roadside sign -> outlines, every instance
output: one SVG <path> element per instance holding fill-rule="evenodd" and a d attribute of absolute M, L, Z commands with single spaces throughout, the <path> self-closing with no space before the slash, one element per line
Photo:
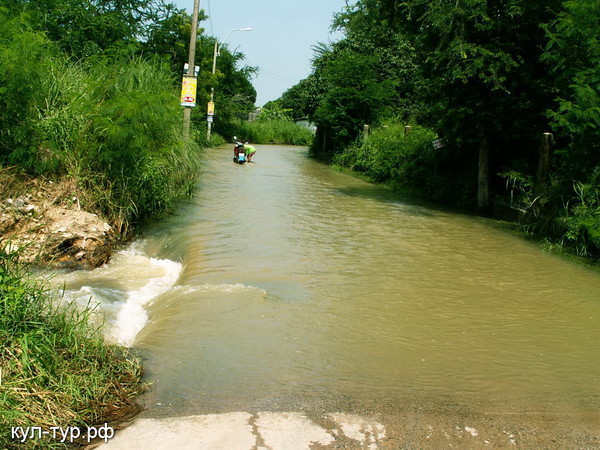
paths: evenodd
<path fill-rule="evenodd" d="M 191 107 L 195 107 L 196 105 L 197 77 L 193 76 L 184 75 L 182 80 L 181 101 L 181 106 Z"/>
<path fill-rule="evenodd" d="M 184 64 L 183 74 L 188 74 L 189 68 L 189 64 L 187 63 Z M 194 76 L 198 76 L 199 72 L 199 66 L 194 66 Z"/>
<path fill-rule="evenodd" d="M 439 139 L 432 141 L 432 144 L 435 149 L 439 149 L 445 147 L 445 143 L 442 139 Z"/>
<path fill-rule="evenodd" d="M 214 102 L 208 102 L 207 109 L 207 114 L 210 116 L 214 115 Z"/>

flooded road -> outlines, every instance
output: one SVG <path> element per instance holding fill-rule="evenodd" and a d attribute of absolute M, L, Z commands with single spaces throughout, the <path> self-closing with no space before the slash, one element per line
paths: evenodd
<path fill-rule="evenodd" d="M 423 206 L 309 159 L 305 149 L 296 147 L 259 146 L 254 165 L 240 166 L 231 163 L 230 148 L 207 150 L 197 195 L 164 222 L 148 226 L 142 238 L 117 254 L 109 265 L 94 271 L 59 275 L 58 280 L 67 284 L 67 296 L 85 304 L 91 297 L 107 320 L 106 334 L 116 341 L 135 348 L 143 355 L 152 390 L 143 396 L 144 417 L 154 418 L 240 411 L 302 411 L 315 417 L 324 412 L 368 414 L 385 425 L 400 448 L 450 442 L 480 436 L 473 446 L 534 445 L 552 434 L 556 443 L 576 443 L 578 448 L 600 447 L 600 274 L 570 261 L 543 252 L 534 244 L 495 228 L 485 220 Z"/>

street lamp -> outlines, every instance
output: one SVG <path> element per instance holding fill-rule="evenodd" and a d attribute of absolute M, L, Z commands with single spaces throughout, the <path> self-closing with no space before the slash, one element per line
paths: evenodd
<path fill-rule="evenodd" d="M 214 75 L 216 71 L 216 62 L 217 58 L 220 54 L 220 50 L 225 42 L 233 32 L 240 31 L 250 31 L 254 29 L 250 27 L 235 29 L 230 31 L 228 35 L 219 44 L 218 40 L 215 40 L 212 70 L 212 75 Z M 209 105 L 208 110 L 207 133 L 207 139 L 210 140 L 211 134 L 212 123 L 214 112 L 214 85 L 211 89 L 211 93 Z"/>

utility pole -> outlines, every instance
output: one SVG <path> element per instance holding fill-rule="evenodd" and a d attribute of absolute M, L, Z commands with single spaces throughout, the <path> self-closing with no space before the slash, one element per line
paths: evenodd
<path fill-rule="evenodd" d="M 190 41 L 189 49 L 188 68 L 187 76 L 194 76 L 195 72 L 195 56 L 197 36 L 198 20 L 198 12 L 200 4 L 200 0 L 194 0 L 194 7 L 192 17 L 192 21 Z M 190 134 L 191 118 L 191 106 L 185 106 L 184 111 L 183 123 L 184 129 L 184 136 L 187 140 Z"/>
<path fill-rule="evenodd" d="M 216 70 L 216 62 L 218 54 L 219 47 L 218 46 L 218 41 L 219 40 L 215 39 L 213 59 L 212 70 L 212 74 L 214 78 Z M 207 124 L 207 140 L 210 142 L 211 134 L 213 115 L 209 113 Z M 214 85 L 211 88 L 210 102 L 209 104 L 214 106 L 214 92 L 215 90 Z"/>

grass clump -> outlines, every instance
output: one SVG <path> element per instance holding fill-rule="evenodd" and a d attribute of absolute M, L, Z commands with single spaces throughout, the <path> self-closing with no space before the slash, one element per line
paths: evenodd
<path fill-rule="evenodd" d="M 141 367 L 139 360 L 122 348 L 105 341 L 99 328 L 92 325 L 90 309 L 81 311 L 74 306 L 63 306 L 41 283 L 30 280 L 27 268 L 17 262 L 17 252 L 8 252 L 4 242 L 0 254 L 0 372 L 0 448 L 62 448 L 69 444 L 54 440 L 51 433 L 39 439 L 28 439 L 23 443 L 12 441 L 11 427 L 40 427 L 44 430 L 50 430 L 54 427 L 88 427 L 115 420 L 138 410 L 133 398 L 143 391 Z"/>

